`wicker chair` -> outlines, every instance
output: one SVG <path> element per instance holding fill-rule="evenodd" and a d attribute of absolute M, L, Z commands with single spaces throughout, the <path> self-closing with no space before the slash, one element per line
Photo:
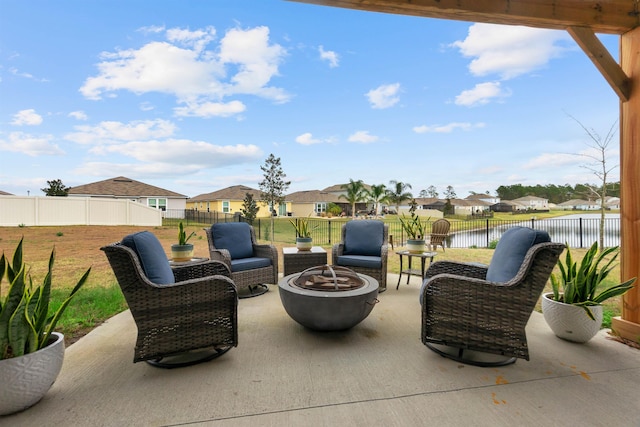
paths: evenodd
<path fill-rule="evenodd" d="M 437 246 L 441 246 L 444 252 L 444 240 L 448 235 L 450 227 L 450 222 L 445 219 L 438 219 L 432 224 L 432 228 L 430 236 L 429 244 L 433 250 L 437 250 Z"/>
<path fill-rule="evenodd" d="M 498 244 L 490 265 L 473 264 L 442 261 L 433 263 L 428 270 L 421 290 L 420 299 L 422 306 L 422 342 L 429 348 L 441 355 L 460 362 L 481 366 L 498 366 L 514 363 L 518 358 L 529 359 L 525 327 L 560 255 L 564 249 L 564 245 L 551 242 L 547 233 L 523 227 L 513 227 L 505 232 Z M 485 361 L 489 355 L 494 361 Z"/>
<path fill-rule="evenodd" d="M 216 358 L 238 344 L 237 311 L 238 300 L 236 286 L 230 278 L 230 272 L 224 264 L 216 261 L 208 261 L 195 264 L 171 268 L 161 245 L 155 236 L 147 231 L 126 237 L 120 242 L 102 247 L 114 272 L 135 321 L 138 331 L 133 362 L 147 361 L 151 365 L 167 368 L 186 366 Z M 145 240 L 153 250 L 136 251 L 122 242 L 131 237 Z M 159 277 L 158 269 L 166 276 Z"/>
<path fill-rule="evenodd" d="M 352 220 L 342 225 L 341 233 L 342 239 L 341 243 L 334 245 L 332 249 L 332 264 L 349 268 L 358 273 L 370 276 L 378 281 L 380 293 L 386 291 L 387 277 L 388 235 L 388 225 L 378 220 Z"/>
<path fill-rule="evenodd" d="M 244 298 L 261 295 L 269 290 L 267 284 L 276 284 L 278 280 L 278 252 L 274 245 L 257 243 L 255 232 L 252 226 L 243 222 L 231 222 L 227 223 L 217 223 L 205 229 L 208 240 L 210 259 L 224 262 L 231 271 L 231 275 L 239 291 L 239 298 Z"/>

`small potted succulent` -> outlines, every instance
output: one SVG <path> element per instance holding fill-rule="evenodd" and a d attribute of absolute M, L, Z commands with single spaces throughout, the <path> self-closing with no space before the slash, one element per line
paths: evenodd
<path fill-rule="evenodd" d="M 594 242 L 579 264 L 574 260 L 568 245 L 564 263 L 561 258 L 557 263 L 561 276 L 551 275 L 552 292 L 543 294 L 542 301 L 542 309 L 545 320 L 555 334 L 559 337 L 570 341 L 583 343 L 589 341 L 601 328 L 603 317 L 603 308 L 601 303 L 613 297 L 620 296 L 633 287 L 634 278 L 599 291 L 598 287 L 608 276 L 613 268 L 613 264 L 619 253 L 619 247 L 611 247 L 598 253 L 598 243 Z"/>
<path fill-rule="evenodd" d="M 298 218 L 294 221 L 290 219 L 289 221 L 293 226 L 296 232 L 296 246 L 298 250 L 303 251 L 310 251 L 312 247 L 313 243 L 312 242 L 311 231 L 318 227 L 318 225 L 313 226 L 315 227 L 310 228 L 309 223 L 310 216 L 306 218 Z"/>
<path fill-rule="evenodd" d="M 172 260 L 175 262 L 180 262 L 189 261 L 192 259 L 194 246 L 188 243 L 190 238 L 196 235 L 196 233 L 192 232 L 187 236 L 182 222 L 179 223 L 178 243 L 171 246 Z"/>
<path fill-rule="evenodd" d="M 21 238 L 11 262 L 2 254 L 0 261 L 0 286 L 6 275 L 9 283 L 9 288 L 0 300 L 0 385 L 0 416 L 24 410 L 38 402 L 47 392 L 53 384 L 61 369 L 65 350 L 63 334 L 54 331 L 56 324 L 75 295 L 86 282 L 91 269 L 87 270 L 61 305 L 56 312 L 50 313 L 50 299 L 52 283 L 52 272 L 56 250 L 51 251 L 48 266 L 48 272 L 40 285 L 35 286 L 26 266 L 23 261 L 22 251 L 23 243 Z"/>
<path fill-rule="evenodd" d="M 426 243 L 425 237 L 426 231 L 426 226 L 416 214 L 412 212 L 410 218 L 403 214 L 399 218 L 402 228 L 407 235 L 407 250 L 411 253 L 420 253 L 424 252 Z"/>

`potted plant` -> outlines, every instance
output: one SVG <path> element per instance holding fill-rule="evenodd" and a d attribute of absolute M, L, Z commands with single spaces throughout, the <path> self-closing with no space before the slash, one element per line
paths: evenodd
<path fill-rule="evenodd" d="M 608 248 L 598 254 L 598 243 L 594 242 L 583 258 L 579 265 L 573 258 L 569 246 L 567 249 L 564 264 L 561 258 L 557 263 L 561 276 L 551 275 L 552 292 L 544 294 L 542 298 L 542 308 L 544 317 L 547 323 L 558 337 L 571 341 L 583 343 L 589 341 L 601 328 L 603 317 L 603 308 L 601 304 L 610 298 L 622 295 L 633 287 L 634 278 L 607 288 L 598 292 L 598 287 L 608 276 L 613 268 L 613 264 L 619 253 L 619 247 Z"/>
<path fill-rule="evenodd" d="M 425 242 L 426 226 L 416 214 L 412 212 L 410 217 L 407 217 L 404 213 L 399 218 L 402 228 L 407 235 L 407 250 L 411 253 L 422 253 L 425 249 Z"/>
<path fill-rule="evenodd" d="M 68 296 L 54 313 L 49 313 L 55 248 L 51 253 L 48 265 L 48 272 L 40 285 L 34 286 L 31 276 L 27 274 L 27 268 L 23 261 L 22 252 L 23 241 L 21 238 L 11 262 L 2 254 L 0 261 L 0 291 L 5 274 L 10 285 L 4 299 L 0 298 L 0 385 L 0 416 L 23 410 L 37 403 L 51 387 L 60 371 L 64 355 L 64 335 L 53 330 L 72 299 L 86 281 L 91 269 L 87 270 Z"/>
<path fill-rule="evenodd" d="M 196 233 L 192 232 L 187 236 L 182 222 L 179 223 L 178 243 L 171 246 L 172 260 L 176 262 L 182 262 L 191 260 L 193 256 L 193 244 L 189 244 L 188 242 L 190 238 L 196 235 Z"/>
<path fill-rule="evenodd" d="M 311 231 L 318 227 L 318 224 L 311 228 L 309 226 L 309 221 L 310 215 L 306 218 L 296 218 L 295 222 L 290 219 L 289 221 L 293 226 L 296 232 L 296 246 L 298 250 L 303 251 L 310 251 L 312 247 L 312 242 Z"/>

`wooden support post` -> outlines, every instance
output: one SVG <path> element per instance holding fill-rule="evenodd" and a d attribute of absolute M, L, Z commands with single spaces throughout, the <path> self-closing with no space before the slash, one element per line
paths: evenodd
<path fill-rule="evenodd" d="M 626 280 L 636 276 L 635 287 L 626 293 L 623 297 L 622 317 L 612 319 L 612 329 L 624 338 L 640 342 L 640 124 L 640 26 L 621 36 L 620 51 L 620 61 L 623 70 L 631 82 L 631 93 L 627 102 L 621 102 L 620 115 L 620 134 L 621 224 L 621 279 Z"/>

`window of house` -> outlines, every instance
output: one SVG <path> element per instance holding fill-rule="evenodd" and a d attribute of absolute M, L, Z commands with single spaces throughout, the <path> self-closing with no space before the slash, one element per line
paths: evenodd
<path fill-rule="evenodd" d="M 326 202 L 318 202 L 317 204 L 316 202 L 315 212 L 319 214 L 325 212 L 326 212 L 327 205 Z"/>
<path fill-rule="evenodd" d="M 162 211 L 166 211 L 167 205 L 167 199 L 165 198 L 151 198 L 147 199 L 147 205 L 154 208 L 162 210 Z"/>
<path fill-rule="evenodd" d="M 229 213 L 230 211 L 230 202 L 228 201 L 223 201 L 222 204 L 222 212 L 225 213 Z"/>

